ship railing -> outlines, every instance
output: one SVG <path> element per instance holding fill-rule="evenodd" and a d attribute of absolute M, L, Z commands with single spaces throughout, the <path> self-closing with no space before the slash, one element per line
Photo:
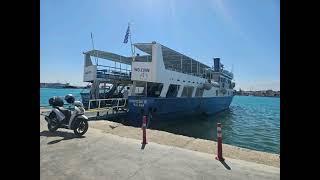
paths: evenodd
<path fill-rule="evenodd" d="M 110 98 L 106 99 L 93 99 L 89 100 L 88 109 L 88 111 L 93 110 L 115 110 L 113 109 L 119 110 L 120 108 L 124 109 L 126 108 L 128 99 L 126 98 Z M 94 102 L 96 103 L 93 103 Z M 93 105 L 94 104 L 96 105 Z"/>
<path fill-rule="evenodd" d="M 122 68 L 114 67 L 103 65 L 97 65 L 97 77 L 100 78 L 120 79 L 131 79 L 131 70 Z"/>

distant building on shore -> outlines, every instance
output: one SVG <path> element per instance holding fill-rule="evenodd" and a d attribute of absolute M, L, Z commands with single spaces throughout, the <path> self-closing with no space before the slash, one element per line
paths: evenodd
<path fill-rule="evenodd" d="M 239 91 L 236 91 L 236 95 L 245 96 L 254 96 L 269 97 L 280 97 L 280 91 L 267 90 L 253 91 L 244 91 L 240 89 Z"/>
<path fill-rule="evenodd" d="M 40 88 L 62 88 L 66 86 L 66 84 L 58 83 L 40 83 Z"/>
<path fill-rule="evenodd" d="M 73 89 L 81 88 L 85 88 L 87 87 L 83 87 L 73 86 L 68 83 L 65 84 L 61 83 L 40 83 L 40 88 L 75 88 Z"/>

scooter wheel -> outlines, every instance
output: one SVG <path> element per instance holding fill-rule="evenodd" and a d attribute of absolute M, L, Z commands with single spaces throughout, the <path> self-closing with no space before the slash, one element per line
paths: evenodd
<path fill-rule="evenodd" d="M 52 122 L 52 121 L 48 123 L 48 130 L 51 132 L 55 132 L 59 127 L 58 123 Z"/>
<path fill-rule="evenodd" d="M 77 124 L 74 130 L 74 134 L 79 137 L 80 137 L 86 133 L 88 129 L 88 122 L 86 120 L 80 119 Z"/>

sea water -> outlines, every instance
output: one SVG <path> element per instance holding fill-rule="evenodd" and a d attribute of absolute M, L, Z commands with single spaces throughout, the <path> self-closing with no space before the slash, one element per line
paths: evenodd
<path fill-rule="evenodd" d="M 80 93 L 88 91 L 87 89 L 66 89 L 60 88 L 62 89 L 52 88 L 40 88 L 40 106 L 49 106 L 49 99 L 54 96 L 58 96 L 64 98 L 68 94 L 72 94 L 74 95 L 76 100 L 80 100 L 81 102 L 81 97 Z"/>

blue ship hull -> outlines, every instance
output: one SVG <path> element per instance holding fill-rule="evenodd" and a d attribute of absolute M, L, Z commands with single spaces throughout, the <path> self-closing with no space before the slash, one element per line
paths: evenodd
<path fill-rule="evenodd" d="M 129 96 L 128 101 L 129 110 L 128 117 L 128 121 L 130 125 L 137 126 L 141 126 L 142 120 L 143 115 L 152 115 L 152 125 L 163 122 L 172 120 L 177 117 L 194 115 L 201 114 L 205 114 L 207 115 L 214 114 L 229 108 L 233 98 L 233 96 L 213 97 L 197 97 L 189 98 L 191 97 L 169 98 L 157 98 L 149 97 L 133 96 Z"/>

